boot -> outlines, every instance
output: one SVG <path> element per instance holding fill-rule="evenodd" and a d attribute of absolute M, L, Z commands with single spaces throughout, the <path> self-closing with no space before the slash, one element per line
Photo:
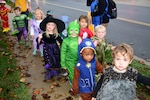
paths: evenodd
<path fill-rule="evenodd" d="M 23 42 L 21 40 L 18 42 L 20 46 L 21 44 L 22 46 Z"/>
<path fill-rule="evenodd" d="M 32 54 L 35 55 L 37 54 L 36 50 L 34 50 Z"/>
<path fill-rule="evenodd" d="M 29 47 L 29 42 L 26 42 L 25 45 L 27 47 Z"/>
<path fill-rule="evenodd" d="M 41 55 L 42 58 L 43 56 L 43 51 L 40 51 Z"/>

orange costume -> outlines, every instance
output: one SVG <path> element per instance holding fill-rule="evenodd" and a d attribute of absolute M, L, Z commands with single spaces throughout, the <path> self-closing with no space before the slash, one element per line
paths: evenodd
<path fill-rule="evenodd" d="M 8 32 L 10 30 L 8 20 L 8 12 L 11 12 L 11 10 L 5 6 L 6 1 L 5 3 L 5 1 L 0 1 L 0 15 L 2 22 L 3 32 Z"/>

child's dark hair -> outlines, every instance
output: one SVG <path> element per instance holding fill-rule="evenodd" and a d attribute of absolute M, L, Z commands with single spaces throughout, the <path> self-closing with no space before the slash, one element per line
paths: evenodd
<path fill-rule="evenodd" d="M 48 10 L 46 14 L 46 16 L 50 16 L 53 17 L 53 11 L 52 10 Z"/>
<path fill-rule="evenodd" d="M 14 8 L 14 10 L 18 10 L 21 11 L 21 8 L 18 6 Z"/>
<path fill-rule="evenodd" d="M 85 15 L 81 15 L 78 20 L 80 21 L 81 19 L 85 19 L 88 24 L 88 17 Z"/>

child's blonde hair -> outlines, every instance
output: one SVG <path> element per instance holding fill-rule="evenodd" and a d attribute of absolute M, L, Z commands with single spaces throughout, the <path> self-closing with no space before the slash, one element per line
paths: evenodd
<path fill-rule="evenodd" d="M 121 53 L 123 56 L 127 54 L 130 58 L 131 61 L 133 58 L 134 53 L 133 49 L 130 45 L 123 43 L 119 45 L 114 48 L 112 53 L 112 57 L 115 58 L 115 56 L 119 53 Z"/>
<path fill-rule="evenodd" d="M 40 12 L 41 14 L 41 19 L 44 19 L 44 14 L 42 10 L 38 7 L 37 7 L 34 12 L 34 16 L 36 12 Z"/>
<path fill-rule="evenodd" d="M 55 25 L 53 32 L 55 36 L 55 38 L 57 38 L 59 34 L 58 33 L 57 25 L 54 23 Z M 46 32 L 46 36 L 49 37 L 47 30 Z M 52 21 L 52 23 L 53 23 L 53 22 Z"/>
<path fill-rule="evenodd" d="M 105 31 L 106 33 L 106 27 L 102 25 L 99 25 L 95 27 L 95 33 L 99 30 Z"/>

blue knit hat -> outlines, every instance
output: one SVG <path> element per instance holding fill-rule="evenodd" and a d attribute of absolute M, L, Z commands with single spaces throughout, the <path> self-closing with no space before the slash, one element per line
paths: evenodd
<path fill-rule="evenodd" d="M 95 46 L 91 39 L 87 38 L 85 39 L 83 39 L 83 40 L 80 44 L 78 48 L 79 52 L 79 53 L 83 53 L 82 52 L 85 48 L 89 48 L 93 50 L 96 55 L 96 53 Z"/>

